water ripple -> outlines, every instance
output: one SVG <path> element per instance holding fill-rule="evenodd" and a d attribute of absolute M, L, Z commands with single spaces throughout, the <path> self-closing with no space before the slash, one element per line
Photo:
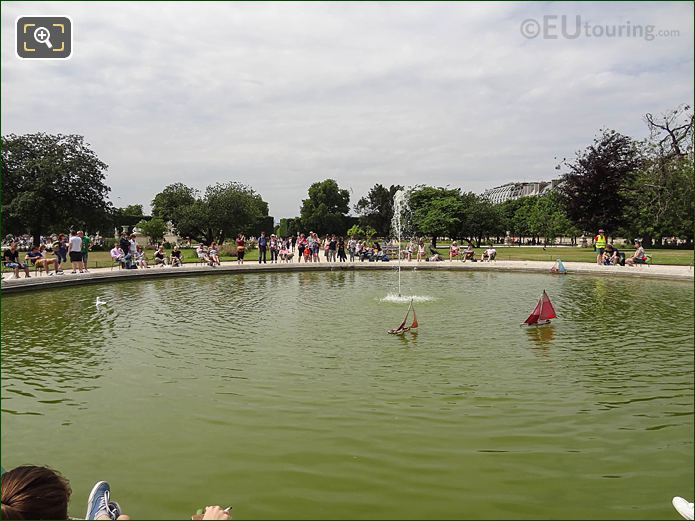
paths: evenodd
<path fill-rule="evenodd" d="M 401 322 L 408 297 L 397 298 L 394 272 L 271 273 L 124 282 L 110 286 L 67 288 L 43 294 L 41 307 L 32 295 L 9 295 L 2 303 L 2 356 L 3 450 L 12 455 L 5 467 L 30 458 L 69 468 L 74 490 L 88 489 L 95 473 L 109 475 L 132 510 L 144 517 L 172 517 L 206 501 L 228 501 L 246 518 L 310 518 L 343 516 L 353 518 L 561 518 L 566 516 L 596 518 L 666 517 L 671 514 L 666 497 L 693 480 L 693 452 L 693 286 L 660 281 L 484 272 L 408 271 L 401 273 L 403 294 L 427 297 L 417 309 L 420 330 L 403 336 L 385 335 L 385 330 Z M 545 288 L 560 316 L 549 328 L 519 328 Z M 186 470 L 186 480 L 172 470 L 172 461 Z M 150 476 L 148 480 L 133 480 L 133 473 Z M 96 296 L 109 303 L 96 309 Z M 547 499 L 562 495 L 562 506 Z"/>

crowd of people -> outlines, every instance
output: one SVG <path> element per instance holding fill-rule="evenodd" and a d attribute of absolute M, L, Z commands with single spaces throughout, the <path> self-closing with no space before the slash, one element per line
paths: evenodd
<path fill-rule="evenodd" d="M 594 246 L 597 253 L 596 261 L 598 265 L 610 265 L 614 266 L 619 265 L 626 266 L 624 265 L 633 266 L 643 264 L 647 264 L 649 259 L 642 245 L 641 240 L 635 239 L 634 243 L 635 251 L 631 257 L 626 257 L 625 253 L 621 252 L 613 243 L 608 243 L 604 229 L 599 229 L 597 234 L 594 238 Z"/>
<path fill-rule="evenodd" d="M 282 237 L 262 232 L 259 237 L 247 240 L 243 234 L 238 234 L 234 242 L 237 264 L 243 264 L 248 246 L 253 245 L 258 247 L 258 264 L 300 262 L 298 263 L 389 261 L 396 258 L 399 250 L 397 241 L 393 240 L 383 247 L 378 240 L 370 241 L 330 234 L 321 237 L 315 232 Z M 12 240 L 3 252 L 3 263 L 5 267 L 12 269 L 17 279 L 22 271 L 25 277 L 30 277 L 30 268 L 44 271 L 49 275 L 64 274 L 63 266 L 70 262 L 71 273 L 86 273 L 89 254 L 96 242 L 81 229 L 68 235 L 63 234 L 41 237 L 40 245 L 34 245 L 25 237 L 20 240 Z M 182 250 L 177 244 L 168 256 L 163 245 L 156 245 L 152 260 L 148 260 L 143 246 L 137 242 L 135 234 L 123 233 L 110 251 L 111 260 L 125 269 L 147 268 L 161 266 L 181 267 L 184 262 Z M 634 265 L 648 263 L 648 258 L 639 240 L 635 240 L 635 252 L 629 258 L 613 244 L 608 244 L 604 230 L 600 229 L 593 242 L 597 253 L 596 262 L 600 265 Z M 408 260 L 437 262 L 445 260 L 433 244 L 429 244 L 429 252 L 423 238 L 412 238 L 400 251 L 401 259 Z M 452 241 L 447 260 L 476 261 L 494 261 L 498 251 L 491 245 L 486 248 L 478 258 L 471 242 L 463 250 L 457 241 Z M 208 245 L 200 242 L 195 251 L 199 262 L 212 267 L 221 265 L 222 245 L 214 241 Z M 97 234 L 100 243 L 104 240 Z"/>
<path fill-rule="evenodd" d="M 316 232 L 299 233 L 295 236 L 281 237 L 272 234 L 268 237 L 264 231 L 256 241 L 259 250 L 258 263 L 283 263 L 294 262 L 295 257 L 299 263 L 374 261 L 390 261 L 398 255 L 398 242 L 394 239 L 384 247 L 378 240 L 371 241 L 331 234 L 321 237 Z M 414 259 L 418 261 L 440 261 L 444 260 L 437 250 L 430 245 L 430 255 L 426 254 L 425 240 L 413 238 L 400 252 L 401 258 L 410 261 Z M 238 263 L 243 263 L 246 239 L 242 234 L 236 238 Z M 481 260 L 494 260 L 497 251 L 491 246 L 482 255 Z M 462 260 L 476 260 L 473 247 L 470 242 Z M 454 240 L 450 249 L 449 260 L 459 257 L 459 247 Z"/>
<path fill-rule="evenodd" d="M 29 250 L 21 261 L 18 242 L 13 240 L 3 252 L 3 265 L 13 270 L 15 278 L 19 278 L 19 272 L 23 271 L 26 278 L 30 277 L 29 268 L 34 266 L 38 269 L 45 270 L 48 275 L 64 275 L 63 264 L 67 264 L 69 258 L 73 273 L 83 273 L 88 272 L 87 267 L 88 256 L 92 248 L 92 240 L 84 231 L 80 230 L 75 232 L 71 232 L 68 236 L 61 234 L 46 239 L 42 237 L 39 245 L 30 245 Z M 50 271 L 53 266 L 53 272 Z"/>

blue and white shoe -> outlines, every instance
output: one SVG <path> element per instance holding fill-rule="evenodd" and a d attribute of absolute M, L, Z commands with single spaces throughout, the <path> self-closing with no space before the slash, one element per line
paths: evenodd
<path fill-rule="evenodd" d="M 90 520 L 94 520 L 105 517 L 114 520 L 121 515 L 121 510 L 119 504 L 110 500 L 110 485 L 105 481 L 100 481 L 95 484 L 90 494 L 88 501 L 85 519 Z"/>

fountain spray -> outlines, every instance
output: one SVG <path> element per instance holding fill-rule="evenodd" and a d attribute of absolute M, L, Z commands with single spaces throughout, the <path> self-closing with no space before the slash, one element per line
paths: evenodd
<path fill-rule="evenodd" d="M 391 225 L 392 229 L 396 236 L 398 243 L 398 296 L 401 297 L 401 242 L 404 229 L 404 214 L 408 206 L 410 193 L 409 190 L 401 189 L 394 194 L 393 205 L 393 216 Z"/>

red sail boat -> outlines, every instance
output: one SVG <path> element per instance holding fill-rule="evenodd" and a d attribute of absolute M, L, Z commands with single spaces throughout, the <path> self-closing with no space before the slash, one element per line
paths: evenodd
<path fill-rule="evenodd" d="M 545 290 L 544 291 L 536 306 L 529 316 L 522 325 L 530 326 L 535 325 L 537 326 L 542 325 L 549 324 L 551 319 L 557 318 L 554 308 Z"/>
<path fill-rule="evenodd" d="M 419 324 L 418 323 L 415 311 L 413 305 L 412 298 L 409 307 L 405 317 L 402 323 L 396 328 L 391 329 L 387 330 L 387 333 L 392 334 L 402 334 L 413 329 L 417 329 Z M 410 326 L 406 326 L 409 314 L 412 309 L 413 313 L 413 320 Z"/>

